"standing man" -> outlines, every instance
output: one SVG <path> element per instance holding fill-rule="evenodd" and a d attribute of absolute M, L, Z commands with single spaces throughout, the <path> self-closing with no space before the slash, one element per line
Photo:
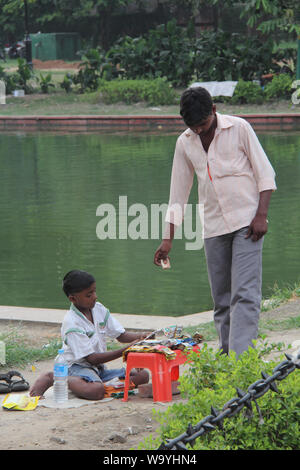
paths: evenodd
<path fill-rule="evenodd" d="M 249 347 L 257 336 L 261 302 L 262 256 L 263 238 L 268 228 L 267 214 L 271 195 L 276 188 L 274 171 L 257 137 L 249 123 L 243 119 L 217 113 L 210 94 L 202 87 L 188 88 L 182 95 L 180 103 L 180 113 L 188 129 L 180 135 L 177 141 L 173 163 L 168 211 L 166 217 L 166 231 L 163 239 L 155 254 L 154 263 L 160 267 L 162 260 L 166 260 L 171 249 L 175 230 L 182 223 L 185 204 L 187 204 L 195 172 L 197 176 L 199 203 L 204 205 L 204 245 L 209 279 L 214 306 L 214 319 L 219 338 L 220 349 L 226 354 L 232 349 L 238 356 Z"/>

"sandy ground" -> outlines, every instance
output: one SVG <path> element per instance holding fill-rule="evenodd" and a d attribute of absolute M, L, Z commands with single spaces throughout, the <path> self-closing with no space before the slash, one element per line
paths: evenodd
<path fill-rule="evenodd" d="M 166 410 L 169 404 L 156 403 L 150 398 L 142 398 L 137 396 L 130 396 L 128 402 L 124 402 L 119 399 L 115 399 L 106 402 L 88 403 L 80 408 L 62 409 L 55 409 L 38 406 L 34 411 L 10 411 L 0 408 L 0 417 L 1 429 L 6 431 L 1 433 L 0 450 L 104 450 L 108 451 L 137 449 L 139 443 L 151 434 L 155 436 L 155 430 L 158 426 L 153 416 L 153 410 Z M 38 325 L 23 325 L 23 334 L 35 339 L 36 343 L 45 344 L 50 337 L 59 335 L 59 327 Z M 268 332 L 267 338 L 270 343 L 284 342 L 287 351 L 289 344 L 297 345 L 297 351 L 300 346 L 300 329 L 275 332 Z M 282 318 L 300 315 L 300 300 L 298 299 L 267 313 L 263 314 L 265 318 Z M 28 364 L 25 368 L 18 368 L 31 385 L 42 372 L 52 370 L 53 360 L 40 362 L 34 364 L 36 370 L 32 371 L 32 364 Z M 111 362 L 111 367 L 118 367 L 122 365 L 122 359 Z M 183 399 L 179 395 L 174 395 L 172 401 L 179 401 Z M 208 344 L 217 347 L 217 342 L 208 342 Z M 0 374 L 8 369 L 1 367 Z M 1 328 L 8 326 L 1 323 Z M 182 371 L 185 366 L 180 366 Z"/>

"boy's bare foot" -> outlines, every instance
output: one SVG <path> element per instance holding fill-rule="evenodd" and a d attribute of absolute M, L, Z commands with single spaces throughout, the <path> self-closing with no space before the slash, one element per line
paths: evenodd
<path fill-rule="evenodd" d="M 45 374 L 40 376 L 35 382 L 30 389 L 29 394 L 31 397 L 38 396 L 41 398 L 39 399 L 44 398 L 43 393 L 44 395 L 45 391 L 53 385 L 53 372 L 49 372 Z"/>

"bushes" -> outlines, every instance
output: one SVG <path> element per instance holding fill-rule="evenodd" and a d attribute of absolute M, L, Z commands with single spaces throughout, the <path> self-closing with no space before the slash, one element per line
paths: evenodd
<path fill-rule="evenodd" d="M 164 105 L 173 104 L 176 98 L 176 94 L 170 84 L 165 80 L 161 78 L 153 80 L 123 80 L 101 81 L 100 86 L 100 90 L 105 103 L 110 104 L 121 102 L 128 104 L 144 101 L 151 105 Z"/>
<path fill-rule="evenodd" d="M 175 104 L 176 96 L 173 86 L 182 87 L 196 81 L 208 81 L 239 80 L 233 98 L 215 97 L 215 101 L 223 101 L 234 104 L 261 104 L 265 101 L 291 98 L 293 78 L 287 74 L 275 74 L 273 80 L 266 85 L 264 90 L 253 79 L 256 74 L 260 78 L 261 74 L 270 68 L 269 61 L 272 56 L 268 53 L 269 45 L 261 45 L 256 38 L 246 38 L 242 41 L 231 41 L 233 35 L 219 31 L 202 33 L 201 38 L 190 40 L 190 31 L 179 27 L 172 21 L 149 32 L 147 37 L 134 38 L 126 37 L 121 39 L 106 53 L 100 48 L 88 50 L 83 57 L 80 70 L 73 74 L 68 73 L 58 85 L 68 93 L 72 91 L 81 93 L 101 91 L 105 103 L 113 104 L 119 101 L 128 104 L 143 100 L 151 105 L 160 105 Z M 35 72 L 26 63 L 24 59 L 19 59 L 17 72 L 8 73 L 0 66 L 0 79 L 5 81 L 7 95 L 19 88 L 24 89 L 26 94 L 34 92 L 33 84 L 38 81 L 41 92 L 46 93 L 55 88 L 51 74 L 36 76 Z"/>
<path fill-rule="evenodd" d="M 284 99 L 286 98 L 290 98 L 292 94 L 292 87 L 293 79 L 290 75 L 286 74 L 279 74 L 281 75 L 274 76 L 271 82 L 268 83 L 265 87 L 264 92 L 267 100 L 270 100 L 278 98 Z"/>
<path fill-rule="evenodd" d="M 262 89 L 260 85 L 256 83 L 251 82 L 247 82 L 243 80 L 239 80 L 231 100 L 231 104 L 262 104 L 264 100 L 264 94 Z"/>
<path fill-rule="evenodd" d="M 117 41 L 110 49 L 105 56 L 105 60 L 110 62 L 114 67 L 119 66 L 124 77 L 128 79 L 164 77 L 175 86 L 186 86 L 192 79 L 206 81 L 239 80 L 237 79 L 251 80 L 258 77 L 262 74 L 274 69 L 274 65 L 272 61 L 272 41 L 262 41 L 257 38 L 243 36 L 237 33 L 229 33 L 221 31 L 213 32 L 202 32 L 200 37 L 196 37 L 192 28 L 184 28 L 177 26 L 176 21 L 172 20 L 165 25 L 161 25 L 149 31 L 146 35 L 135 38 L 127 36 Z"/>
<path fill-rule="evenodd" d="M 160 443 L 168 438 L 172 439 L 186 431 L 188 424 L 194 425 L 207 416 L 211 414 L 211 406 L 220 411 L 226 402 L 237 396 L 236 386 L 246 392 L 249 386 L 261 378 L 261 371 L 267 372 L 270 376 L 278 362 L 264 362 L 261 357 L 275 347 L 263 344 L 255 349 L 251 348 L 240 356 L 239 361 L 235 359 L 234 355 L 228 356 L 213 352 L 205 346 L 200 355 L 193 354 L 193 358 L 188 371 L 183 374 L 180 380 L 180 389 L 185 401 L 181 403 L 175 403 L 165 412 L 155 412 L 155 418 L 160 422 L 159 437 L 155 440 L 151 437 L 141 444 L 139 448 L 157 448 Z M 300 403 L 299 399 L 300 389 L 300 370 L 296 370 L 282 381 L 276 383 L 279 393 L 269 390 L 261 397 L 257 401 L 261 411 L 261 417 L 252 402 L 253 413 L 252 417 L 246 414 L 246 408 L 232 418 L 224 419 L 223 424 L 223 429 L 217 429 L 195 440 L 194 450 L 277 450 L 298 449 L 300 444 Z"/>
<path fill-rule="evenodd" d="M 106 57 L 115 67 L 119 67 L 124 78 L 129 79 L 145 78 L 150 79 L 160 77 L 164 77 L 175 86 L 186 86 L 193 75 L 194 71 L 194 62 L 193 41 L 189 29 L 178 27 L 176 21 L 172 20 L 165 25 L 161 25 L 151 30 L 145 35 L 140 37 L 134 38 L 127 36 L 117 41 L 110 49 L 107 53 Z"/>
<path fill-rule="evenodd" d="M 291 99 L 293 78 L 286 74 L 280 74 L 274 76 L 272 80 L 263 89 L 258 83 L 254 83 L 249 81 L 239 80 L 230 102 L 233 104 L 261 104 L 264 102 L 269 102 L 273 100 L 287 99 Z"/>
<path fill-rule="evenodd" d="M 10 94 L 16 89 L 23 89 L 26 94 L 33 93 L 33 88 L 31 82 L 35 78 L 32 69 L 29 67 L 24 59 L 18 58 L 18 68 L 16 72 L 10 74 L 6 72 L 3 67 L 0 67 L 0 80 L 4 80 L 6 87 L 6 94 Z"/>
<path fill-rule="evenodd" d="M 214 81 L 237 80 L 241 79 L 246 80 L 258 79 L 262 74 L 266 73 L 273 68 L 272 59 L 272 41 L 261 42 L 258 38 L 252 37 L 246 37 L 236 33 L 231 33 L 220 31 L 215 32 L 202 32 L 199 38 L 195 39 L 194 51 L 195 55 L 194 60 L 194 73 L 198 80 L 207 81 Z"/>

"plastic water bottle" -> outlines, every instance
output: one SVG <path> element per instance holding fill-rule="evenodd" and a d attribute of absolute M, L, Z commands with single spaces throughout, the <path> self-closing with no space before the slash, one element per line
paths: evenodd
<path fill-rule="evenodd" d="M 66 361 L 64 357 L 64 350 L 59 348 L 58 353 L 55 359 L 54 364 L 54 401 L 58 404 L 65 403 L 68 399 L 68 366 Z"/>

